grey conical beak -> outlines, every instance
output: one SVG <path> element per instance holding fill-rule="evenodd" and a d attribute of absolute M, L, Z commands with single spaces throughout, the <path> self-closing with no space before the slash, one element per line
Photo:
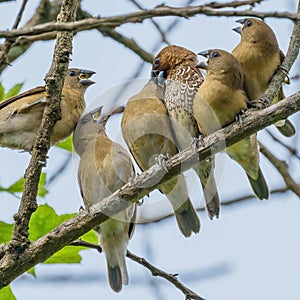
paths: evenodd
<path fill-rule="evenodd" d="M 209 55 L 209 50 L 204 50 L 206 51 L 202 51 L 197 54 L 203 56 L 207 58 Z"/>
<path fill-rule="evenodd" d="M 243 33 L 242 32 L 242 28 L 240 26 L 238 27 L 231 29 L 239 34 Z"/>

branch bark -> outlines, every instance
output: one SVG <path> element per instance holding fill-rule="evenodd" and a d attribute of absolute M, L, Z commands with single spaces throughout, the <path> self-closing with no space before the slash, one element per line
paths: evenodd
<path fill-rule="evenodd" d="M 53 31 L 81 31 L 95 29 L 104 30 L 110 28 L 115 28 L 123 24 L 130 23 L 140 23 L 147 19 L 157 17 L 174 16 L 187 18 L 202 14 L 209 16 L 224 16 L 228 17 L 237 16 L 249 16 L 263 18 L 271 17 L 276 18 L 283 18 L 295 21 L 300 21 L 300 13 L 279 12 L 275 11 L 271 12 L 257 12 L 250 9 L 242 11 L 234 10 L 223 10 L 212 8 L 206 5 L 201 5 L 199 6 L 176 7 L 164 6 L 155 7 L 157 8 L 117 16 L 98 18 L 89 18 L 75 22 L 71 22 L 64 24 L 60 24 L 52 22 L 47 23 L 28 28 L 24 28 L 7 31 L 0 31 L 0 38 L 8 38 L 12 39 L 20 36 L 35 35 L 41 34 Z"/>
<path fill-rule="evenodd" d="M 157 182 L 157 178 L 162 178 L 161 182 L 169 179 L 173 176 L 191 167 L 199 157 L 202 160 L 208 158 L 212 153 L 216 153 L 224 149 L 224 140 L 225 138 L 227 147 L 264 128 L 300 110 L 300 92 L 298 92 L 274 105 L 258 111 L 249 110 L 246 113 L 242 123 L 236 122 L 223 129 L 216 132 L 200 141 L 196 153 L 194 147 L 191 147 L 170 158 L 166 163 L 167 174 L 164 169 L 157 165 L 155 165 L 148 170 L 136 176 L 122 188 L 100 202 L 92 206 L 89 210 L 85 210 L 81 212 L 75 217 L 65 222 L 38 240 L 31 243 L 17 258 L 15 252 L 7 251 L 7 246 L 2 246 L 0 253 L 0 288 L 7 285 L 18 276 L 25 272 L 36 264 L 44 261 L 59 250 L 99 224 L 105 221 L 109 216 L 113 215 L 127 207 L 127 201 L 136 202 L 143 197 L 155 189 L 159 183 L 150 187 L 152 182 Z"/>
<path fill-rule="evenodd" d="M 42 168 L 46 163 L 48 149 L 50 148 L 50 138 L 55 124 L 60 118 L 60 106 L 61 92 L 65 75 L 67 71 L 69 62 L 69 56 L 72 51 L 72 32 L 60 32 L 57 37 L 53 60 L 50 70 L 46 77 L 46 89 L 47 95 L 46 99 L 48 104 L 45 108 L 41 125 L 39 129 L 29 165 L 24 176 L 24 188 L 18 213 L 14 215 L 15 225 L 12 239 L 8 247 L 10 252 L 18 254 L 24 250 L 29 245 L 28 234 L 28 228 L 30 217 L 37 207 L 36 199 L 39 180 Z M 58 22 L 69 22 L 75 20 L 77 4 L 78 0 L 64 0 L 58 18 Z"/>

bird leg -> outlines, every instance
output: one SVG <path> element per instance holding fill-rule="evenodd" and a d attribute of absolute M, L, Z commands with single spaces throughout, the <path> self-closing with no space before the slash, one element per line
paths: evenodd
<path fill-rule="evenodd" d="M 203 141 L 204 137 L 201 133 L 198 138 L 194 137 L 191 138 L 191 145 L 194 151 L 194 154 L 197 154 L 197 150 L 199 146 Z"/>
<path fill-rule="evenodd" d="M 260 109 L 258 110 L 263 109 L 269 106 L 270 104 L 270 100 L 263 96 L 259 98 L 254 100 L 249 101 L 248 103 L 250 107 L 251 108 Z"/>
<path fill-rule="evenodd" d="M 236 122 L 240 122 L 239 123 L 241 126 L 243 122 L 243 116 L 245 112 L 244 110 L 241 110 L 241 112 L 237 114 L 235 118 Z"/>

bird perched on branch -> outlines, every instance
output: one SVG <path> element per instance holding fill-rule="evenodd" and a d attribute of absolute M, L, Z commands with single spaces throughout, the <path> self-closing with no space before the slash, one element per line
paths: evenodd
<path fill-rule="evenodd" d="M 233 49 L 232 53 L 239 61 L 242 67 L 244 78 L 244 87 L 250 101 L 251 100 L 256 100 L 265 92 L 272 77 L 280 66 L 285 56 L 280 49 L 275 35 L 271 27 L 261 20 L 253 18 L 247 18 L 236 21 L 243 26 L 232 29 L 241 35 L 241 42 Z M 275 123 L 278 130 L 285 136 L 289 137 L 294 135 L 296 131 L 292 123 L 287 119 Z M 280 91 L 273 101 L 275 103 L 285 98 L 282 86 Z"/>
<path fill-rule="evenodd" d="M 193 52 L 185 48 L 176 45 L 172 45 L 164 48 L 158 53 L 153 62 L 152 71 L 153 76 L 161 76 L 166 79 L 164 101 L 166 108 L 170 117 L 178 147 L 180 151 L 188 148 L 191 144 L 192 139 L 198 138 L 201 133 L 199 132 L 196 121 L 193 114 L 193 103 L 194 97 L 198 89 L 204 80 L 200 71 L 196 66 L 198 63 L 197 55 Z M 219 199 L 214 174 L 214 155 L 208 159 L 197 163 L 193 168 L 200 179 L 204 194 L 208 215 L 212 220 L 215 215 L 218 219 L 219 213 Z"/>
<path fill-rule="evenodd" d="M 199 68 L 206 68 L 206 77 L 203 83 L 200 87 L 194 101 L 194 114 L 200 130 L 203 134 L 208 135 L 217 130 L 235 121 L 237 116 L 247 109 L 248 99 L 243 87 L 243 78 L 241 66 L 235 57 L 231 54 L 223 50 L 215 49 L 205 51 L 198 53 L 208 59 L 207 64 L 203 62 L 199 64 Z M 260 199 L 267 199 L 269 195 L 268 187 L 259 165 L 259 151 L 256 134 L 253 135 L 227 148 L 226 151 L 230 157 L 242 166 L 247 175 L 252 188 L 256 196 Z"/>
<path fill-rule="evenodd" d="M 106 134 L 105 130 L 105 126 L 110 114 L 106 115 L 101 115 L 102 106 L 85 115 L 79 120 L 74 133 L 73 142 L 75 150 L 80 157 L 78 173 L 78 180 L 82 197 L 85 205 L 88 208 L 94 204 L 98 203 L 128 182 L 130 178 L 134 175 L 134 169 L 129 155 L 125 149 L 120 145 L 110 140 Z M 94 229 L 99 238 L 99 243 L 106 255 L 108 275 L 110 286 L 116 293 L 122 289 L 122 285 L 128 285 L 128 275 L 125 258 L 128 242 L 133 233 L 136 213 L 136 204 L 130 203 L 126 203 L 126 208 L 122 211 L 110 217 Z"/>
<path fill-rule="evenodd" d="M 40 86 L 24 92 L 18 95 L 5 100 L 0 103 L 0 146 L 28 151 L 32 149 L 36 138 L 37 132 L 41 124 L 44 109 L 46 105 L 46 93 L 45 86 Z M 95 72 L 93 71 L 73 68 L 68 70 L 65 79 L 62 91 L 61 110 L 61 119 L 55 124 L 53 133 L 50 140 L 51 146 L 66 138 L 71 134 L 75 127 L 76 123 L 85 109 L 84 93 L 88 87 L 95 83 L 90 78 Z"/>
<path fill-rule="evenodd" d="M 175 140 L 168 115 L 165 107 L 162 101 L 163 94 L 159 86 L 151 78 L 149 81 L 138 94 L 130 98 L 125 108 L 122 120 L 122 134 L 134 158 L 139 166 L 143 171 L 147 169 L 156 162 L 156 159 L 161 155 L 174 155 L 178 153 Z M 180 174 L 159 185 L 160 191 L 164 193 L 172 205 L 177 222 L 181 232 L 187 237 L 194 233 L 200 232 L 200 222 L 196 213 L 188 196 L 186 185 L 183 175 Z"/>

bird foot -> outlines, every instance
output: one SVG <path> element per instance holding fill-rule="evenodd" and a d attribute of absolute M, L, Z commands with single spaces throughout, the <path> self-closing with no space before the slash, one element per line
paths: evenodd
<path fill-rule="evenodd" d="M 241 126 L 243 122 L 243 116 L 245 112 L 243 109 L 241 112 L 237 114 L 235 118 L 236 122 L 240 122 L 239 123 Z"/>
<path fill-rule="evenodd" d="M 158 155 L 155 159 L 157 164 L 164 170 L 168 173 L 168 168 L 167 170 L 166 163 L 167 159 L 171 158 L 170 157 L 170 155 L 168 154 L 165 155 L 162 154 Z"/>
<path fill-rule="evenodd" d="M 136 203 L 137 206 L 142 206 L 144 202 L 144 201 L 143 197 L 142 199 L 138 200 Z M 148 195 L 147 195 L 148 197 L 150 196 Z"/>
<path fill-rule="evenodd" d="M 278 69 L 279 70 L 283 72 L 283 73 L 286 77 L 284 81 L 286 84 L 290 84 L 290 81 L 289 72 L 285 67 L 281 66 L 279 66 Z"/>
<path fill-rule="evenodd" d="M 197 152 L 197 150 L 200 144 L 203 142 L 204 136 L 200 134 L 198 138 L 194 137 L 191 138 L 191 145 L 193 149 L 195 155 Z"/>
<path fill-rule="evenodd" d="M 253 100 L 252 99 L 249 103 L 250 108 L 261 109 L 263 109 L 269 106 L 270 105 L 270 101 L 265 97 L 263 97 Z"/>

